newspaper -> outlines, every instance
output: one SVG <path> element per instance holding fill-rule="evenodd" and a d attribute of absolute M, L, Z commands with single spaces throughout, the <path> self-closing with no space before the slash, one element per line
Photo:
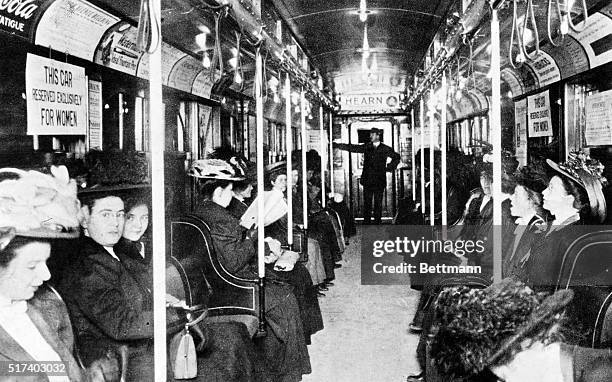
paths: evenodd
<path fill-rule="evenodd" d="M 283 193 L 277 190 L 263 192 L 264 200 L 264 226 L 267 226 L 278 220 L 288 213 L 288 207 L 284 199 Z M 247 210 L 241 218 L 240 225 L 248 229 L 252 228 L 257 225 L 258 211 L 258 196 L 251 204 Z"/>

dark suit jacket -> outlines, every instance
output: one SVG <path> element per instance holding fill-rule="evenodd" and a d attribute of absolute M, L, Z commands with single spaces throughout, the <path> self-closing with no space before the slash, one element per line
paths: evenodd
<path fill-rule="evenodd" d="M 57 353 L 66 366 L 66 373 L 71 381 L 86 381 L 85 375 L 73 356 L 73 349 L 74 341 L 72 329 L 66 306 L 53 292 L 43 286 L 33 298 L 28 301 L 28 309 L 27 313 L 46 341 Z M 34 361 L 30 355 L 0 326 L 0 362 L 15 361 L 21 362 Z M 46 376 L 17 377 L 0 376 L 0 381 L 17 381 L 36 382 L 49 381 Z"/>
<path fill-rule="evenodd" d="M 121 262 L 115 259 L 100 245 L 88 237 L 83 237 L 79 242 L 79 255 L 71 265 L 60 285 L 60 290 L 70 311 L 80 350 L 80 356 L 86 365 L 103 356 L 108 349 L 115 349 L 124 344 L 128 346 L 131 352 L 137 348 L 141 349 L 150 347 L 153 337 L 153 327 L 152 294 L 145 274 L 137 277 L 129 271 L 143 266 L 126 256 L 121 256 Z"/>
<path fill-rule="evenodd" d="M 344 144 L 335 144 L 336 148 L 364 154 L 363 170 L 360 182 L 365 188 L 382 189 L 386 188 L 386 172 L 394 170 L 400 162 L 400 155 L 394 151 L 391 147 L 381 143 L 376 148 L 372 143 L 360 144 L 362 145 Z M 391 158 L 391 162 L 387 165 L 387 158 Z"/>

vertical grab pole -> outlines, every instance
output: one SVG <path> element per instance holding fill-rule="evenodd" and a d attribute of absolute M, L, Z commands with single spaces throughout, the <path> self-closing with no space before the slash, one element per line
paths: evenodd
<path fill-rule="evenodd" d="M 492 85 L 492 101 L 490 119 L 490 125 L 491 141 L 493 148 L 493 213 L 493 276 L 494 282 L 499 282 L 502 278 L 502 234 L 501 230 L 502 222 L 502 198 L 501 181 L 502 177 L 501 154 L 501 103 L 500 105 L 501 93 L 500 62 L 500 35 L 498 13 L 498 9 L 492 9 L 491 26 L 491 61 Z"/>
<path fill-rule="evenodd" d="M 257 168 L 257 188 L 258 196 L 257 200 L 258 204 L 257 207 L 258 211 L 264 211 L 264 199 L 263 195 L 264 185 L 264 148 L 263 142 L 264 138 L 263 99 L 263 61 L 261 53 L 261 45 L 256 48 L 256 55 L 255 59 L 256 63 L 255 86 L 256 100 L 256 146 Z M 265 237 L 264 232 L 264 213 L 259 213 L 257 219 L 258 257 L 259 295 L 260 300 L 259 323 L 258 334 L 262 336 L 265 332 L 265 289 L 265 268 L 264 257 L 265 245 L 264 241 Z"/>
<path fill-rule="evenodd" d="M 434 163 L 434 126 L 435 120 L 434 116 L 435 112 L 435 105 L 428 111 L 429 117 L 430 138 L 429 153 L 429 176 L 430 188 L 429 192 L 430 200 L 430 224 L 432 227 L 435 223 L 435 209 L 434 207 L 435 203 L 434 199 L 435 195 Z M 430 92 L 430 101 L 433 97 L 434 93 L 434 86 L 432 85 Z"/>
<path fill-rule="evenodd" d="M 152 197 L 153 235 L 152 243 L 153 253 L 153 266 L 154 328 L 154 375 L 156 381 L 165 381 L 167 361 L 166 356 L 166 278 L 165 268 L 166 262 L 165 250 L 166 246 L 165 240 L 166 236 L 165 217 L 164 159 L 165 139 L 162 91 L 162 64 L 161 43 L 149 48 L 150 122 L 151 178 Z M 160 20 L 161 10 L 161 0 L 152 1 L 151 18 L 154 20 Z M 161 40 L 161 24 L 151 26 L 158 29 L 159 40 Z"/>
<path fill-rule="evenodd" d="M 292 122 L 291 111 L 291 97 L 290 78 L 289 73 L 286 73 L 285 82 L 286 101 L 285 104 L 285 122 L 286 126 L 285 131 L 286 135 L 285 142 L 287 182 L 287 203 L 288 207 L 287 218 L 287 241 L 289 249 L 293 250 L 293 226 L 292 195 L 292 188 L 293 184 L 292 173 L 292 158 L 291 154 L 292 150 L 292 130 L 291 126 Z"/>
<path fill-rule="evenodd" d="M 304 231 L 307 235 L 308 223 L 308 207 L 307 184 L 307 171 L 306 162 L 307 158 L 306 153 L 306 145 L 307 139 L 306 132 L 305 95 L 303 88 L 302 87 L 300 94 L 300 105 L 301 113 L 300 117 L 301 131 L 301 158 L 302 166 L 301 170 L 302 188 L 302 199 L 303 219 Z"/>
<path fill-rule="evenodd" d="M 425 180 L 424 167 L 425 163 L 424 158 L 424 100 L 422 95 L 420 101 L 420 111 L 419 115 L 420 123 L 420 149 L 421 153 L 420 160 L 420 167 L 421 171 L 420 177 L 421 183 L 420 188 L 421 192 L 420 196 L 421 208 L 421 212 L 424 220 L 426 211 L 425 194 Z"/>
<path fill-rule="evenodd" d="M 446 227 L 448 223 L 447 210 L 447 132 L 447 111 L 446 107 L 447 91 L 447 85 L 446 72 L 444 71 L 442 75 L 441 92 L 441 97 L 444 101 L 442 105 L 440 129 L 441 129 L 441 189 L 441 196 L 442 212 L 441 223 L 444 231 L 444 238 L 446 238 Z"/>
<path fill-rule="evenodd" d="M 320 155 L 321 161 L 320 165 L 321 169 L 321 189 L 322 207 L 325 208 L 326 206 L 326 201 L 325 178 L 325 168 L 326 146 L 324 140 L 325 140 L 324 123 L 324 112 L 323 103 L 321 102 L 319 110 L 319 117 L 320 139 L 320 151 L 321 151 Z"/>
<path fill-rule="evenodd" d="M 333 139 L 333 115 L 330 109 L 329 118 L 329 157 L 330 165 L 329 163 L 330 173 L 330 191 L 332 195 L 335 193 L 334 176 L 334 162 Z"/>
<path fill-rule="evenodd" d="M 411 170 L 412 176 L 412 200 L 416 202 L 416 183 L 415 160 L 415 126 L 414 111 L 414 107 L 412 107 L 411 112 L 411 158 L 412 172 Z"/>

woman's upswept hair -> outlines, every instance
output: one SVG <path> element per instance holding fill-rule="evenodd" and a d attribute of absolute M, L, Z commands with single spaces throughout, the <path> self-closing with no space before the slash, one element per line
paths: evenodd
<path fill-rule="evenodd" d="M 211 200 L 214 192 L 218 188 L 226 188 L 228 185 L 233 183 L 232 181 L 220 179 L 202 179 L 198 181 L 199 196 L 204 200 Z"/>

